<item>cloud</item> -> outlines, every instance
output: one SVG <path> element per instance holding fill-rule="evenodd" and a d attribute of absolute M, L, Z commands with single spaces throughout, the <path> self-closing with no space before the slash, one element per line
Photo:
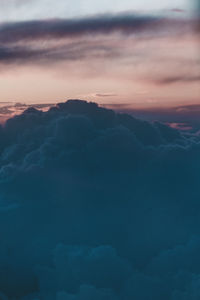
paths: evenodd
<path fill-rule="evenodd" d="M 0 42 L 12 43 L 14 42 L 26 40 L 49 39 L 53 38 L 58 39 L 68 37 L 78 36 L 90 34 L 99 34 L 110 33 L 118 31 L 127 34 L 143 31 L 149 31 L 159 27 L 160 23 L 165 23 L 164 20 L 151 16 L 147 16 L 127 14 L 121 14 L 117 15 L 102 15 L 88 18 L 78 19 L 64 19 L 50 20 L 28 21 L 12 23 L 7 23 L 1 24 L 0 29 Z"/>
<path fill-rule="evenodd" d="M 116 57 L 121 55 L 117 50 L 112 48 L 112 46 L 100 45 L 93 45 L 89 43 L 81 43 L 74 42 L 76 43 L 71 43 L 67 45 L 59 46 L 48 47 L 35 49 L 31 47 L 0 47 L 0 63 L 5 65 L 20 65 L 33 64 L 48 65 L 49 62 L 54 63 L 58 63 L 64 61 L 77 61 L 84 60 L 93 59 L 98 57 L 98 59 L 111 58 Z"/>
<path fill-rule="evenodd" d="M 21 90 L 25 97 L 29 97 L 27 90 L 23 84 L 24 80 L 30 82 L 44 76 L 44 72 L 48 72 L 45 81 L 51 85 L 55 82 L 55 87 L 61 86 L 60 94 L 64 95 L 66 88 L 58 78 L 65 77 L 70 86 L 75 80 L 81 82 L 77 91 L 77 95 L 91 94 L 91 88 L 87 80 L 94 79 L 94 90 L 99 90 L 99 79 L 105 85 L 109 80 L 111 92 L 114 86 L 118 88 L 116 92 L 119 96 L 123 93 L 128 102 L 132 94 L 141 97 L 135 92 L 141 83 L 146 85 L 145 89 L 152 91 L 152 83 L 157 85 L 158 89 L 155 93 L 160 96 L 162 86 L 168 86 L 169 90 L 168 94 L 172 92 L 175 84 L 188 83 L 175 94 L 176 99 L 187 96 L 188 86 L 198 82 L 198 58 L 192 53 L 196 53 L 195 34 L 193 27 L 195 20 L 180 18 L 169 18 L 160 16 L 126 13 L 128 14 L 98 15 L 85 18 L 61 19 L 0 23 L 0 71 L 3 76 L 5 74 L 3 93 L 6 99 L 21 99 Z M 14 69 L 20 76 L 12 77 L 15 88 L 9 92 L 6 88 L 7 82 L 10 82 L 10 75 Z M 105 93 L 97 93 L 98 98 L 107 95 L 105 88 L 101 88 Z M 189 47 L 191 51 L 180 52 L 180 48 Z M 48 94 L 46 87 L 42 87 L 33 93 L 38 93 L 44 88 Z M 88 84 L 88 90 L 81 87 Z M 144 103 L 148 101 L 142 96 Z M 74 96 L 74 91 L 68 92 Z M 197 91 L 193 94 L 196 99 Z M 165 51 L 169 48 L 174 50 Z M 42 81 L 38 81 L 40 86 Z M 16 87 L 19 83 L 20 88 Z M 15 90 L 17 95 L 13 94 Z M 42 93 L 39 97 L 43 97 Z"/>
<path fill-rule="evenodd" d="M 190 130 L 194 132 L 198 132 L 200 127 L 200 122 L 199 118 L 200 112 L 200 104 L 183 105 L 168 107 L 169 108 L 163 107 L 165 108 L 158 107 L 146 109 L 135 108 L 134 109 L 130 103 L 124 103 L 122 104 L 115 104 L 105 105 L 106 107 L 122 113 L 128 113 L 138 118 L 147 120 L 151 122 L 156 120 L 163 123 L 168 124 L 169 126 L 177 128 L 183 130 Z"/>
<path fill-rule="evenodd" d="M 31 62 L 33 59 L 36 60 L 40 60 L 46 53 L 46 51 L 42 50 L 34 50 L 29 48 L 23 47 L 11 47 L 13 48 L 7 47 L 0 47 L 0 62 L 13 63 L 23 61 L 27 61 L 27 60 Z"/>
<path fill-rule="evenodd" d="M 114 93 L 96 93 L 95 96 L 98 97 L 111 97 L 118 96 Z"/>
<path fill-rule="evenodd" d="M 17 102 L 18 103 L 10 102 L 1 102 L 0 109 L 0 124 L 4 124 L 6 121 L 8 119 L 16 115 L 20 114 L 24 111 L 31 107 L 45 111 L 46 110 L 55 105 L 55 104 L 50 103 L 40 104 L 28 104 Z"/>
<path fill-rule="evenodd" d="M 193 75 L 185 76 L 180 74 L 179 76 L 172 76 L 160 78 L 159 80 L 156 80 L 156 83 L 159 84 L 164 85 L 180 83 L 180 82 L 183 83 L 199 82 L 200 80 L 200 75 Z"/>
<path fill-rule="evenodd" d="M 157 22 L 156 18 L 143 16 L 131 15 L 125 15 L 105 15 L 82 19 L 31 21 L 1 24 L 0 29 L 0 63 L 3 64 L 19 64 L 17 65 L 34 63 L 45 64 L 52 62 L 57 62 L 65 60 L 73 61 L 74 60 L 82 60 L 90 58 L 108 58 L 115 57 L 120 55 L 119 51 L 112 45 L 100 40 L 99 42 L 91 40 L 81 41 L 81 37 L 95 35 L 112 33 L 120 31 L 126 33 L 131 33 L 145 30 L 149 30 L 150 24 Z M 64 43 L 59 43 L 59 39 L 67 39 L 69 40 Z M 75 38 L 75 40 L 70 41 L 71 38 Z M 41 40 L 43 41 L 41 45 Z"/>
<path fill-rule="evenodd" d="M 0 24 L 0 63 L 16 63 L 39 62 L 43 61 L 47 63 L 48 61 L 71 60 L 84 58 L 89 56 L 102 57 L 100 56 L 114 57 L 119 54 L 116 46 L 106 40 L 106 36 L 117 34 L 132 36 L 140 36 L 147 39 L 152 36 L 166 36 L 175 34 L 175 32 L 183 33 L 188 31 L 188 27 L 192 21 L 169 19 L 162 17 L 139 15 L 141 14 L 118 14 L 108 15 L 101 15 L 85 18 L 41 20 L 4 23 Z M 83 38 L 87 39 L 87 43 L 82 40 Z M 99 42 L 94 40 L 98 36 Z"/>
<path fill-rule="evenodd" d="M 5 125 L 0 127 L 0 233 L 1 237 L 0 254 L 0 290 L 4 298 L 32 299 L 109 300 L 136 299 L 141 300 L 152 299 L 156 300 L 193 299 L 198 287 L 200 271 L 198 260 L 200 217 L 199 195 L 200 139 L 199 135 L 173 129 L 159 122 L 147 122 L 126 114 L 119 113 L 100 107 L 96 104 L 78 100 L 71 100 L 64 103 L 60 103 L 45 112 L 35 108 L 29 108 L 19 115 L 7 121 Z"/>

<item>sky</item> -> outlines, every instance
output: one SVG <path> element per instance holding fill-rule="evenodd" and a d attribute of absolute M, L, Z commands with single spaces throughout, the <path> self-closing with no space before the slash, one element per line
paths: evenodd
<path fill-rule="evenodd" d="M 0 16 L 3 21 L 14 20 L 22 20 L 44 18 L 54 18 L 59 17 L 66 18 L 84 15 L 92 14 L 96 14 L 110 12 L 118 12 L 132 10 L 144 11 L 148 11 L 178 9 L 184 9 L 188 11 L 192 11 L 193 9 L 192 1 L 184 0 L 169 0 L 165 1 L 153 0 L 135 0 L 137 1 L 126 0 L 122 1 L 118 0 L 108 0 L 110 1 L 102 0 L 76 0 L 72 1 L 66 0 L 60 0 L 56 2 L 53 0 L 1 0 L 1 4 L 3 9 L 1 9 Z"/>
<path fill-rule="evenodd" d="M 133 1 L 129 0 L 120 1 L 116 0 L 105 1 L 79 0 L 74 1 L 32 0 L 0 0 L 0 102 L 45 103 L 52 103 L 72 98 L 77 98 L 95 101 L 101 104 L 131 104 L 134 108 L 170 107 L 181 105 L 197 104 L 199 100 L 199 83 L 200 79 L 199 64 L 199 45 L 198 34 L 195 17 L 194 2 L 185 0 L 170 0 L 166 1 L 150 0 Z"/>
<path fill-rule="evenodd" d="M 200 146 L 200 105 L 199 26 L 198 11 L 192 1 L 100 0 L 71 1 L 57 0 L 0 0 L 0 226 L 0 300 L 150 300 L 195 300 L 200 299 Z"/>

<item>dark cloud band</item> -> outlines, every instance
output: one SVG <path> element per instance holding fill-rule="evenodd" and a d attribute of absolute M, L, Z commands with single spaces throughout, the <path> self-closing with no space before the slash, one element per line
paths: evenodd
<path fill-rule="evenodd" d="M 128 33 L 144 30 L 149 30 L 154 28 L 160 25 L 160 22 L 164 22 L 160 18 L 151 16 L 127 15 L 105 15 L 93 17 L 90 18 L 65 20 L 66 19 L 56 20 L 48 20 L 20 22 L 6 24 L 0 25 L 0 42 L 14 42 L 28 39 L 28 40 L 56 38 L 62 38 L 72 36 L 78 36 L 88 34 L 107 33 L 117 31 Z"/>
<path fill-rule="evenodd" d="M 179 76 L 172 76 L 160 78 L 159 80 L 155 80 L 156 83 L 161 85 L 165 85 L 174 84 L 181 82 L 184 83 L 199 82 L 200 80 L 200 75 L 189 75 L 185 76 L 180 74 Z"/>

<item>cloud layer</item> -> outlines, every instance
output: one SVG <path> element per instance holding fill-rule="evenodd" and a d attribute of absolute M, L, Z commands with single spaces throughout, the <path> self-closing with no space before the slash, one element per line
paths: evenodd
<path fill-rule="evenodd" d="M 193 21 L 179 20 L 150 15 L 130 14 L 108 14 L 84 18 L 44 20 L 2 23 L 0 26 L 0 63 L 7 63 L 25 62 L 40 61 L 43 59 L 50 60 L 63 60 L 70 56 L 72 45 L 73 47 L 72 51 L 76 50 L 76 57 L 81 58 L 84 53 L 84 49 L 90 53 L 95 48 L 100 50 L 105 48 L 104 44 L 98 45 L 94 40 L 92 49 L 89 45 L 85 44 L 84 48 L 80 47 L 80 51 L 77 52 L 77 47 L 74 48 L 77 42 L 81 45 L 80 37 L 90 38 L 94 38 L 94 36 L 99 36 L 101 41 L 101 36 L 119 33 L 123 35 L 132 35 L 141 37 L 145 39 L 152 37 L 161 37 L 177 34 L 182 34 L 187 32 Z M 75 39 L 76 42 L 66 44 L 66 39 Z M 114 45 L 109 43 L 110 51 L 114 50 Z"/>
<path fill-rule="evenodd" d="M 84 35 L 87 34 L 94 34 L 107 33 L 115 31 L 120 31 L 126 33 L 131 33 L 142 30 L 147 30 L 145 31 L 153 30 L 155 26 L 158 27 L 162 22 L 165 24 L 164 20 L 158 18 L 158 17 L 128 14 L 121 14 L 117 15 L 102 15 L 88 18 L 78 19 L 67 19 L 32 21 L 8 23 L 2 24 L 0 30 L 0 42 L 13 42 L 23 40 L 50 39 L 48 38 L 59 38 Z"/>
<path fill-rule="evenodd" d="M 0 78 L 2 82 L 1 97 L 4 102 L 12 100 L 20 102 L 29 101 L 52 102 L 59 98 L 78 98 L 88 98 L 90 94 L 102 99 L 101 95 L 107 95 L 111 90 L 110 103 L 120 101 L 123 97 L 128 103 L 135 101 L 143 107 L 152 101 L 160 102 L 157 106 L 161 106 L 163 101 L 168 105 L 168 100 L 177 104 L 187 100 L 187 104 L 197 102 L 199 92 L 198 85 L 200 77 L 199 68 L 198 34 L 195 30 L 198 21 L 194 18 L 152 14 L 147 15 L 138 13 L 103 14 L 71 19 L 39 19 L 30 21 L 6 22 L 0 24 Z M 92 95 L 88 100 L 96 100 Z M 149 94 L 148 98 L 143 93 Z"/>
<path fill-rule="evenodd" d="M 137 299 L 196 300 L 199 290 L 200 267 L 198 261 L 200 243 L 199 234 L 199 195 L 200 139 L 198 134 L 183 133 L 157 122 L 153 123 L 145 122 L 125 114 L 118 114 L 113 111 L 99 107 L 95 104 L 77 100 L 58 104 L 46 113 L 30 107 L 22 114 L 7 121 L 4 127 L 0 127 L 1 144 L 0 149 L 0 233 L 1 237 L 0 254 L 0 284 L 1 298 L 27 300 L 35 299 L 56 300 L 128 300 Z"/>

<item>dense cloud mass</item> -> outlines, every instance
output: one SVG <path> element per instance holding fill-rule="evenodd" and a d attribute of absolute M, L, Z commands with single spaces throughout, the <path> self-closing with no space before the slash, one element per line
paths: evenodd
<path fill-rule="evenodd" d="M 9 120 L 0 129 L 0 237 L 0 299 L 5 300 L 131 300 L 195 300 L 200 298 L 200 266 L 199 261 L 200 239 L 200 189 L 199 185 L 200 175 L 200 135 L 175 130 L 158 122 L 151 123 L 137 119 L 127 114 L 118 114 L 113 111 L 99 107 L 95 104 L 77 100 L 61 103 L 45 112 L 29 107 L 24 113 Z"/>

